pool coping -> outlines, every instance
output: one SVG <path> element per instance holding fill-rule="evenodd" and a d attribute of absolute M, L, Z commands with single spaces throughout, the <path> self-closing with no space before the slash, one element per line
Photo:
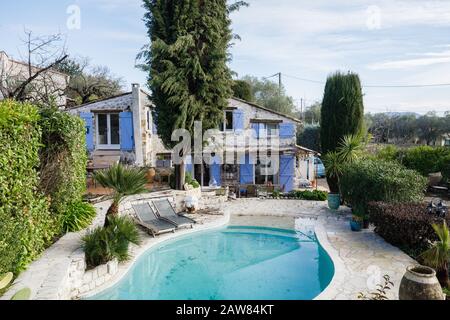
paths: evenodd
<path fill-rule="evenodd" d="M 223 227 L 229 224 L 231 215 L 226 212 L 221 216 L 216 216 L 221 218 L 219 218 L 201 225 L 196 225 L 191 229 L 186 229 L 178 230 L 174 233 L 168 233 L 152 238 L 148 238 L 148 243 L 134 248 L 134 252 L 132 252 L 132 259 L 124 263 L 119 264 L 117 273 L 109 280 L 104 284 L 86 293 L 78 295 L 79 296 L 72 298 L 80 300 L 90 298 L 112 287 L 120 282 L 127 274 L 135 264 L 137 260 L 149 250 L 154 247 L 167 241 L 204 231 L 212 230 Z"/>
<path fill-rule="evenodd" d="M 217 229 L 229 225 L 231 217 L 230 213 L 226 212 L 220 218 L 202 225 L 197 225 L 192 229 L 187 229 L 179 230 L 175 233 L 161 235 L 155 238 L 150 238 L 147 244 L 136 247 L 132 258 L 125 263 L 119 265 L 117 273 L 108 281 L 104 284 L 86 293 L 78 295 L 75 299 L 88 299 L 106 290 L 111 288 L 120 282 L 128 273 L 135 264 L 138 259 L 152 248 L 165 242 L 200 232 Z M 336 293 L 335 288 L 341 287 L 348 272 L 338 253 L 330 243 L 327 234 L 325 227 L 318 219 L 314 229 L 317 241 L 329 256 L 333 263 L 334 269 L 333 278 L 326 288 L 317 296 L 311 300 L 332 300 Z"/>
<path fill-rule="evenodd" d="M 350 273 L 349 272 L 345 265 L 343 261 L 340 257 L 338 251 L 333 247 L 329 241 L 326 229 L 324 225 L 318 220 L 315 226 L 315 232 L 317 240 L 319 243 L 329 256 L 333 263 L 334 267 L 334 273 L 333 277 L 331 281 L 325 289 L 317 296 L 312 300 L 333 300 L 336 295 L 336 288 L 342 287 L 344 283 L 346 275 Z"/>

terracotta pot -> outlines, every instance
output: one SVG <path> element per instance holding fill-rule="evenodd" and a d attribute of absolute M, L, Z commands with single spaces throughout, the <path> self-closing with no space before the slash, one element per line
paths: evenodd
<path fill-rule="evenodd" d="M 156 172 L 154 168 L 149 168 L 151 169 L 148 169 L 146 174 L 147 182 L 149 183 L 153 183 L 155 175 L 156 175 Z"/>
<path fill-rule="evenodd" d="M 445 298 L 442 289 L 436 276 L 436 272 L 431 268 L 419 265 L 417 265 L 408 267 L 406 272 L 401 281 L 399 291 L 399 300 L 444 300 Z"/>

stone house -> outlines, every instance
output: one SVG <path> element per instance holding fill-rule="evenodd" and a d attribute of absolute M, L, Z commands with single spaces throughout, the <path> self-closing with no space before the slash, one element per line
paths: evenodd
<path fill-rule="evenodd" d="M 43 72 L 28 85 L 32 99 L 40 100 L 40 97 L 47 96 L 49 95 L 54 97 L 57 105 L 63 108 L 66 104 L 66 100 L 65 91 L 70 79 L 68 75 L 52 69 Z M 19 83 L 24 81 L 30 77 L 30 72 L 28 63 L 16 60 L 10 57 L 4 52 L 0 50 L 0 100 L 4 98 L 4 91 L 8 91 Z M 36 74 L 40 69 L 35 66 L 31 66 L 31 73 Z"/>
<path fill-rule="evenodd" d="M 232 162 L 221 159 L 213 153 L 212 162 L 194 163 L 192 154 L 186 158 L 186 170 L 203 186 L 215 185 L 219 186 L 253 184 L 272 184 L 282 186 L 286 192 L 297 188 L 302 180 L 314 180 L 314 158 L 315 152 L 297 145 L 296 140 L 297 127 L 301 124 L 300 120 L 243 100 L 231 98 L 228 107 L 224 112 L 224 120 L 216 134 L 227 141 L 234 141 L 243 135 L 246 130 L 253 130 L 256 134 L 256 140 L 264 138 L 275 139 L 277 148 L 276 159 L 279 164 L 279 170 L 269 173 L 267 168 L 271 166 L 271 161 L 262 160 L 260 156 L 263 149 L 258 144 L 254 149 L 247 146 L 229 146 L 225 144 L 225 148 L 234 147 L 231 152 L 236 154 Z M 86 123 L 87 148 L 91 157 L 112 157 L 124 163 L 150 167 L 171 167 L 172 152 L 164 147 L 153 122 L 152 111 L 153 106 L 149 94 L 137 84 L 132 84 L 132 91 L 114 97 L 78 106 L 67 111 L 83 118 Z M 263 150 L 266 154 L 276 153 L 268 147 Z"/>

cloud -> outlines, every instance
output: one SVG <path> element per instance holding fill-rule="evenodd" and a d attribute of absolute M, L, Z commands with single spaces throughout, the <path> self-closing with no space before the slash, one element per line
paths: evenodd
<path fill-rule="evenodd" d="M 372 70 L 400 69 L 406 69 L 418 67 L 429 66 L 433 65 L 446 63 L 450 63 L 450 50 L 446 51 L 440 52 L 431 52 L 423 53 L 421 58 L 408 59 L 389 61 L 387 61 L 376 63 L 371 64 L 367 67 Z"/>

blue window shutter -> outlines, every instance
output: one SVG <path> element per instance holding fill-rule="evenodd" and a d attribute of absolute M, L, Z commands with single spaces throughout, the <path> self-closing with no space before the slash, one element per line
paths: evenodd
<path fill-rule="evenodd" d="M 251 160 L 250 156 L 248 154 L 241 158 L 240 165 L 240 184 L 253 184 L 254 182 L 254 166 L 251 162 L 250 160 Z"/>
<path fill-rule="evenodd" d="M 186 157 L 185 164 L 185 168 L 186 172 L 187 172 L 191 173 L 192 179 L 194 176 L 194 169 L 192 161 L 192 157 L 193 156 L 189 155 L 187 156 Z"/>
<path fill-rule="evenodd" d="M 121 150 L 126 151 L 132 151 L 134 148 L 134 138 L 133 123 L 133 119 L 132 112 L 123 112 L 121 113 L 120 114 L 120 142 Z"/>
<path fill-rule="evenodd" d="M 156 124 L 153 122 L 152 125 L 152 132 L 153 134 L 157 134 L 158 133 Z"/>
<path fill-rule="evenodd" d="M 284 192 L 289 192 L 293 190 L 294 188 L 295 166 L 295 155 L 281 155 L 280 158 L 280 183 L 281 187 L 284 187 Z"/>
<path fill-rule="evenodd" d="M 237 109 L 233 111 L 233 126 L 234 130 L 244 130 L 245 128 L 244 118 L 244 114 L 243 110 Z"/>
<path fill-rule="evenodd" d="M 260 136 L 260 124 L 258 123 L 252 123 L 252 129 L 255 130 L 256 134 L 256 138 L 259 138 Z"/>
<path fill-rule="evenodd" d="M 292 123 L 281 123 L 279 126 L 279 130 L 280 138 L 283 139 L 287 139 L 295 137 L 295 125 Z"/>
<path fill-rule="evenodd" d="M 221 163 L 220 158 L 219 156 L 215 156 L 213 159 L 213 161 L 210 167 L 210 174 L 212 178 L 213 176 L 216 182 L 217 182 L 217 186 L 221 186 L 222 183 L 221 178 Z"/>
<path fill-rule="evenodd" d="M 93 113 L 80 113 L 80 117 L 85 121 L 86 131 L 86 144 L 88 151 L 93 151 L 94 149 L 94 138 L 93 140 L 94 135 L 93 130 L 94 130 L 93 125 Z"/>

